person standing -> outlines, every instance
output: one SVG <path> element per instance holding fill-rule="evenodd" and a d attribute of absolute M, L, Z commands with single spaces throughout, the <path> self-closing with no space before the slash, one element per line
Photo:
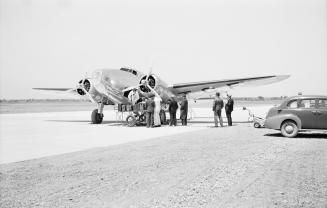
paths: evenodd
<path fill-rule="evenodd" d="M 157 96 L 157 94 L 154 98 L 155 107 L 154 110 L 154 126 L 161 126 L 161 120 L 160 116 L 161 106 L 161 100 L 160 96 Z"/>
<path fill-rule="evenodd" d="M 180 118 L 182 122 L 182 125 L 185 126 L 187 125 L 187 121 L 188 107 L 188 102 L 186 98 L 186 94 L 185 96 L 184 94 L 183 99 L 180 106 Z"/>
<path fill-rule="evenodd" d="M 172 125 L 176 126 L 177 124 L 176 116 L 176 112 L 178 108 L 178 106 L 177 101 L 173 98 L 175 97 L 172 97 L 170 102 L 169 105 L 169 110 L 168 108 L 170 115 L 170 126 L 174 126 Z"/>
<path fill-rule="evenodd" d="M 214 112 L 214 117 L 215 127 L 218 127 L 218 120 L 219 118 L 220 126 L 223 127 L 223 120 L 221 114 L 221 110 L 222 110 L 224 106 L 224 102 L 223 101 L 220 97 L 220 93 L 218 92 L 217 91 L 216 96 L 213 102 L 213 109 L 212 109 Z"/>
<path fill-rule="evenodd" d="M 130 91 L 128 95 L 128 97 L 129 101 L 133 104 L 131 105 L 135 105 L 139 99 L 140 97 L 138 91 L 137 93 L 137 89 L 134 89 Z"/>
<path fill-rule="evenodd" d="M 151 127 L 152 129 L 153 125 L 154 117 L 154 112 L 155 104 L 152 97 L 151 97 L 147 99 L 145 104 L 146 106 L 146 120 L 147 128 Z"/>
<path fill-rule="evenodd" d="M 233 110 L 234 102 L 234 101 L 229 93 L 228 95 L 227 93 L 227 102 L 225 106 L 226 117 L 227 117 L 229 127 L 230 126 L 232 126 L 232 119 L 231 114 Z"/>

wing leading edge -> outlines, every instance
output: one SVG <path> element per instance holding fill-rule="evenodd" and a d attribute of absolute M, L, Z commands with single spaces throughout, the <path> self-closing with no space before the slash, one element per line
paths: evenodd
<path fill-rule="evenodd" d="M 46 94 L 52 93 L 53 95 L 69 97 L 70 98 L 85 100 L 85 98 L 77 93 L 77 90 L 74 88 L 31 88 L 34 90 L 44 91 L 48 93 Z"/>
<path fill-rule="evenodd" d="M 209 90 L 210 89 L 225 87 L 247 86 L 257 86 L 269 84 L 281 81 L 286 79 L 290 77 L 290 75 L 274 75 L 270 76 L 252 77 L 248 78 L 234 79 L 216 80 L 212 81 L 194 82 L 177 84 L 172 85 L 170 88 L 173 92 L 177 93 L 177 94 L 192 93 Z"/>

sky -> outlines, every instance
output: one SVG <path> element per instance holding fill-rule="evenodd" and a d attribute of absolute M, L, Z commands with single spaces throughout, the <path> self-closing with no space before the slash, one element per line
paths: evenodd
<path fill-rule="evenodd" d="M 153 66 L 153 72 L 169 84 L 256 76 L 290 74 L 290 78 L 282 82 L 264 86 L 231 90 L 234 96 L 291 96 L 301 92 L 305 94 L 327 94 L 327 0 L 317 0 L 203 0 L 195 1 L 167 0 L 161 1 L 149 0 L 0 0 L 0 99 L 55 98 L 51 95 L 32 90 L 33 87 L 75 87 L 79 80 L 95 69 L 129 67 L 146 72 Z"/>

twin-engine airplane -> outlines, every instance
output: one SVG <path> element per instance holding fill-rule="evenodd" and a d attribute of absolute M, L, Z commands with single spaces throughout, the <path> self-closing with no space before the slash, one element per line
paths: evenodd
<path fill-rule="evenodd" d="M 185 94 L 188 99 L 192 99 L 196 100 L 214 93 L 214 89 L 223 87 L 248 86 L 255 86 L 268 84 L 281 81 L 288 78 L 290 75 L 278 75 L 266 76 L 236 79 L 230 79 L 210 81 L 184 83 L 168 85 L 156 75 L 152 73 L 146 74 L 136 70 L 128 68 L 122 68 L 118 69 L 99 69 L 94 71 L 91 78 L 85 78 L 79 81 L 77 86 L 74 88 L 32 88 L 38 90 L 42 90 L 59 91 L 77 95 L 88 99 L 92 102 L 98 104 L 98 108 L 92 111 L 92 123 L 97 124 L 101 123 L 103 119 L 103 111 L 104 105 L 127 104 L 132 104 L 128 97 L 129 92 L 134 89 L 137 89 L 141 92 L 139 96 L 147 96 L 152 93 L 159 95 L 161 98 L 163 103 L 167 103 L 171 97 L 181 98 Z"/>

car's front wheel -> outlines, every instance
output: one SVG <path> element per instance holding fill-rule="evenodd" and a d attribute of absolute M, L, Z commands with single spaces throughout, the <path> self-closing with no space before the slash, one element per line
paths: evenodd
<path fill-rule="evenodd" d="M 281 132 L 283 136 L 291 138 L 296 136 L 298 132 L 298 128 L 295 122 L 293 121 L 284 121 L 281 127 Z"/>

